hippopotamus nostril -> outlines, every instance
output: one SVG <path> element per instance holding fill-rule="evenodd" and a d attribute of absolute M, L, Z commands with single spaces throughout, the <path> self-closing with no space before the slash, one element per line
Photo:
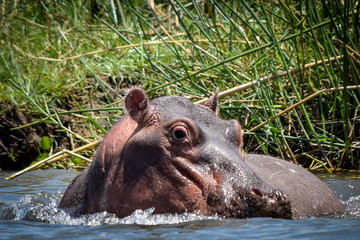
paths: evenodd
<path fill-rule="evenodd" d="M 261 190 L 256 188 L 252 188 L 251 190 L 253 194 L 254 194 L 262 198 L 263 196 L 263 194 Z"/>

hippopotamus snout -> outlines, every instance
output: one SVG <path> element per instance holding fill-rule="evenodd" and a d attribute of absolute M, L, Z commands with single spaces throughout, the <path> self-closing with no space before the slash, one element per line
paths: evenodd
<path fill-rule="evenodd" d="M 292 217 L 291 205 L 290 202 L 284 193 L 278 190 L 274 190 L 266 185 L 258 187 L 249 187 L 251 188 L 243 187 L 235 188 L 233 193 L 234 194 L 230 196 L 230 200 L 224 199 L 221 201 L 229 204 L 223 209 L 217 209 L 217 211 L 221 212 L 221 215 L 226 217 L 237 218 L 261 217 L 284 218 L 291 219 Z"/>
<path fill-rule="evenodd" d="M 253 210 L 251 214 L 253 217 L 257 217 L 266 216 L 276 218 L 286 218 L 291 219 L 292 217 L 291 210 L 291 206 L 290 202 L 284 193 L 278 190 L 274 190 L 270 192 L 265 193 L 259 189 L 255 188 L 252 188 L 251 191 L 253 194 L 253 201 L 257 202 L 257 207 Z"/>
<path fill-rule="evenodd" d="M 202 139 L 209 140 L 200 142 L 197 147 L 200 153 L 200 159 L 198 163 L 203 169 L 206 165 L 210 170 L 211 174 L 220 187 L 216 188 L 215 193 L 209 193 L 209 205 L 212 212 L 222 216 L 239 218 L 258 217 L 291 218 L 291 210 L 290 203 L 284 193 L 276 189 L 272 188 L 263 181 L 255 174 L 244 160 L 245 156 L 243 152 L 243 136 L 244 132 L 237 120 L 231 120 L 229 121 L 218 121 L 219 126 L 211 127 L 202 127 L 200 133 Z M 213 135 L 216 128 L 217 136 Z"/>
<path fill-rule="evenodd" d="M 252 187 L 248 187 L 240 186 L 226 192 L 214 192 L 209 194 L 207 202 L 211 213 L 224 217 L 235 218 L 264 217 L 281 218 L 291 219 L 292 217 L 291 205 L 285 194 L 280 191 L 275 190 L 265 185 L 264 186 Z"/>

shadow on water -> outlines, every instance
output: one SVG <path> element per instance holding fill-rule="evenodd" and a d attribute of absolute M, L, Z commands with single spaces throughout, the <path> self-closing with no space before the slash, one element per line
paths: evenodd
<path fill-rule="evenodd" d="M 269 218 L 237 219 L 222 219 L 215 217 L 208 217 L 187 213 L 173 215 L 169 214 L 151 215 L 154 209 L 140 210 L 125 218 L 119 219 L 115 215 L 105 212 L 73 218 L 57 207 L 62 195 L 68 184 L 78 173 L 73 171 L 57 170 L 48 170 L 44 171 L 38 170 L 9 181 L 4 180 L 8 173 L 0 172 L 0 239 L 66 239 L 71 238 L 82 239 L 227 239 L 249 238 L 274 239 L 294 238 L 301 239 L 336 239 L 340 236 L 344 239 L 358 239 L 360 234 L 360 175 L 342 175 L 330 176 L 326 174 L 317 175 L 335 192 L 346 208 L 346 213 L 316 218 L 306 218 L 298 220 L 273 219 Z"/>

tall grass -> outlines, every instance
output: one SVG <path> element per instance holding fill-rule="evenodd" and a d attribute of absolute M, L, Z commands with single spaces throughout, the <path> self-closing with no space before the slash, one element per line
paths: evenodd
<path fill-rule="evenodd" d="M 136 85 L 144 88 L 151 98 L 164 95 L 181 95 L 195 102 L 211 95 L 217 87 L 222 91 L 233 89 L 229 94 L 222 94 L 220 117 L 238 119 L 246 132 L 245 151 L 274 155 L 299 163 L 311 168 L 359 168 L 360 151 L 359 92 L 360 42 L 359 1 L 327 1 L 323 0 L 293 1 L 245 1 L 241 0 L 157 1 L 153 9 L 144 1 L 107 1 L 103 0 L 79 1 L 58 1 L 21 1 L 2 5 L 0 27 L 0 68 L 1 74 L 0 99 L 37 112 L 72 135 L 77 146 L 100 138 L 116 119 L 125 112 L 121 108 L 126 89 Z M 70 115 L 87 133 L 73 131 L 61 124 L 61 115 Z M 249 87 L 237 87 L 252 82 Z M 75 114 L 72 109 L 80 109 Z"/>

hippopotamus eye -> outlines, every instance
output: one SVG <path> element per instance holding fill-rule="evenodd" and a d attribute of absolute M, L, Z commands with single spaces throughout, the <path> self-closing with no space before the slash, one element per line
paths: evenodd
<path fill-rule="evenodd" d="M 185 140 L 183 139 L 187 138 L 187 129 L 185 127 L 181 126 L 176 126 L 172 131 L 173 138 L 176 140 Z"/>
<path fill-rule="evenodd" d="M 191 119 L 185 118 L 176 118 L 164 125 L 166 136 L 169 141 L 172 145 L 173 146 L 181 146 L 190 144 L 192 145 L 196 145 L 198 144 L 199 136 L 199 130 L 197 126 Z"/>

